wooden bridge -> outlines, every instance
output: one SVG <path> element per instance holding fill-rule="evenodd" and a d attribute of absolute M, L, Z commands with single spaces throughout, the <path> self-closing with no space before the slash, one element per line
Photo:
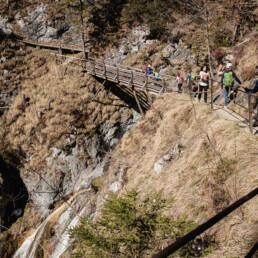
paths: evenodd
<path fill-rule="evenodd" d="M 33 47 L 42 48 L 53 50 L 57 50 L 60 53 L 50 53 L 57 57 L 65 58 L 70 58 L 71 62 L 79 62 L 79 64 L 82 68 L 82 71 L 86 72 L 98 78 L 103 80 L 103 83 L 110 82 L 124 86 L 126 94 L 134 98 L 140 112 L 142 116 L 144 116 L 143 107 L 145 110 L 150 107 L 148 93 L 153 94 L 160 95 L 167 92 L 177 91 L 176 77 L 162 74 L 157 78 L 152 75 L 147 75 L 143 70 L 119 64 L 113 64 L 105 60 L 96 59 L 88 57 L 88 53 L 78 46 L 72 45 L 68 46 L 61 44 L 58 45 L 53 43 L 45 44 L 47 43 L 41 43 L 25 39 L 18 35 L 17 39 L 25 44 Z M 253 132 L 252 122 L 253 108 L 252 100 L 253 96 L 251 93 L 247 94 L 244 90 L 239 90 L 243 93 L 247 95 L 247 107 L 237 104 L 247 111 L 248 118 L 242 117 L 245 121 L 249 122 L 250 131 Z M 212 110 L 213 108 L 214 97 L 213 94 L 213 84 L 214 80 L 210 80 L 210 87 L 208 97 Z M 64 53 L 84 53 L 84 58 L 80 58 L 73 56 L 62 55 Z M 143 94 L 139 94 L 140 91 Z"/>
<path fill-rule="evenodd" d="M 143 70 L 123 65 L 113 65 L 106 61 L 92 58 L 88 58 L 88 52 L 85 52 L 86 59 L 74 57 L 70 58 L 74 60 L 80 61 L 85 71 L 94 76 L 126 86 L 156 94 L 161 94 L 172 89 L 171 84 L 175 84 L 176 79 L 174 76 L 164 75 L 160 74 L 160 78 L 156 78 L 152 75 L 147 76 Z M 63 53 L 84 53 L 83 49 L 78 46 L 74 45 L 70 45 L 46 43 L 36 42 L 31 40 L 23 39 L 17 33 L 18 40 L 25 44 L 33 47 L 53 50 L 57 50 L 60 54 L 54 54 L 54 55 L 67 58 Z"/>

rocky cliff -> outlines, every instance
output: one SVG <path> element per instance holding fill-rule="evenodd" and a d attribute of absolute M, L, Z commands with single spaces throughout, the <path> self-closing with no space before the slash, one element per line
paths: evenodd
<path fill-rule="evenodd" d="M 168 214 L 175 217 L 186 214 L 197 223 L 201 223 L 206 219 L 254 188 L 257 182 L 257 136 L 252 136 L 233 121 L 226 121 L 212 113 L 205 104 L 192 102 L 187 95 L 174 94 L 151 98 L 153 105 L 142 120 L 134 100 L 124 96 L 121 88 L 83 73 L 74 62 L 74 57 L 82 57 L 81 54 L 58 58 L 50 54 L 49 50 L 31 48 L 19 41 L 20 35 L 39 42 L 82 44 L 70 10 L 57 12 L 52 1 L 35 2 L 31 1 L 7 1 L 3 6 L 0 21 L 1 72 L 0 131 L 1 135 L 0 170 L 0 257 L 70 257 L 73 251 L 68 232 L 87 214 L 94 218 L 99 217 L 104 202 L 110 193 L 121 193 L 135 188 L 142 198 L 155 191 L 161 191 L 165 197 L 172 197 L 175 201 Z M 145 63 L 149 63 L 162 74 L 174 75 L 178 72 L 190 68 L 197 74 L 200 65 L 207 61 L 207 55 L 199 27 L 204 17 L 195 18 L 187 8 L 180 5 L 180 11 L 167 10 L 173 15 L 173 28 L 160 38 L 153 37 L 152 23 L 143 24 L 139 22 L 124 27 L 122 22 L 116 38 L 109 34 L 114 43 L 93 52 L 113 64 L 119 63 L 142 69 Z M 244 256 L 257 239 L 255 199 L 207 233 L 214 236 L 216 244 L 209 257 Z M 235 62 L 237 71 L 245 81 L 254 77 L 254 65 L 257 59 L 257 33 L 244 27 L 243 36 L 239 35 L 239 43 L 228 46 L 215 47 L 213 66 L 227 60 Z M 93 25 L 88 23 L 85 32 L 90 34 Z M 215 76 L 219 77 L 219 70 L 215 70 Z M 195 44 L 198 37 L 202 42 Z M 218 8 L 218 15 L 223 12 Z M 92 1 L 84 1 L 91 5 Z"/>

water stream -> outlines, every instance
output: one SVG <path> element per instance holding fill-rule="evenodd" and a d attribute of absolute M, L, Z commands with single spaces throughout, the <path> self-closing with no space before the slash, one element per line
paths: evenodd
<path fill-rule="evenodd" d="M 86 207 L 82 208 L 78 214 L 74 214 L 73 206 L 71 205 L 76 204 L 76 200 L 79 195 L 90 190 L 81 190 L 72 196 L 68 201 L 64 203 L 47 217 L 38 227 L 22 244 L 18 250 L 14 254 L 13 258 L 34 258 L 36 252 L 39 247 L 44 249 L 44 253 L 48 253 L 48 257 L 57 258 L 65 252 L 69 245 L 69 235 L 67 231 L 78 223 L 80 218 L 84 214 Z M 53 251 L 51 254 L 47 251 L 42 247 L 40 243 L 43 233 L 44 233 L 49 222 L 54 220 L 58 220 L 55 223 L 62 225 L 63 223 L 63 228 L 61 233 L 62 234 L 58 236 L 57 243 L 53 249 Z"/>

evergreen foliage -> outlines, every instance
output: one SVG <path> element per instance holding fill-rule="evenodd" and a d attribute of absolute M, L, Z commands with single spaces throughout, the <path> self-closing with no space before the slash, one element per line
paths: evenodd
<path fill-rule="evenodd" d="M 148 198 L 141 202 L 138 199 L 137 192 L 133 190 L 121 197 L 113 194 L 105 201 L 101 216 L 95 223 L 90 217 L 86 217 L 81 221 L 81 225 L 74 228 L 71 232 L 71 236 L 76 248 L 75 257 L 148 257 L 152 255 L 162 248 L 160 246 L 177 239 L 194 228 L 195 224 L 184 217 L 179 220 L 174 220 L 167 216 L 163 215 L 164 210 L 168 208 L 172 201 L 161 198 L 160 194 L 155 194 L 150 198 Z M 184 256 L 193 252 L 191 243 L 181 251 Z"/>
<path fill-rule="evenodd" d="M 119 31 L 121 25 L 120 21 L 121 15 L 122 10 L 125 5 L 127 1 L 125 0 L 119 0 L 115 1 L 111 0 L 103 0 L 105 1 L 100 1 L 96 4 L 88 6 L 87 12 L 88 22 L 93 25 L 91 30 L 89 34 L 89 38 L 94 42 L 100 45 L 105 45 L 111 43 L 115 43 L 119 37 L 118 31 Z"/>
<path fill-rule="evenodd" d="M 175 1 L 157 0 L 129 0 L 128 5 L 126 9 L 124 9 L 124 20 L 132 24 L 133 22 L 138 21 L 139 23 L 143 23 L 148 25 L 150 29 L 150 38 L 160 38 L 166 32 L 167 28 L 167 23 L 170 19 L 171 22 L 171 17 L 169 16 L 168 9 L 172 7 Z"/>

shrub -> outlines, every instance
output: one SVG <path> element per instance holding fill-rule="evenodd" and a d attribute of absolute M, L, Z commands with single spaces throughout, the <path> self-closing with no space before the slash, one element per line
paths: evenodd
<path fill-rule="evenodd" d="M 152 255 L 160 249 L 161 245 L 168 241 L 175 240 L 194 228 L 195 224 L 184 217 L 179 220 L 174 220 L 169 217 L 162 214 L 164 210 L 168 207 L 172 200 L 164 200 L 159 194 L 155 194 L 139 203 L 137 192 L 133 190 L 121 197 L 113 194 L 105 201 L 101 217 L 94 223 L 90 217 L 85 217 L 78 226 L 71 231 L 71 236 L 76 248 L 75 257 L 148 257 Z M 182 251 L 186 256 L 194 252 L 193 242 L 188 244 Z"/>
<path fill-rule="evenodd" d="M 212 52 L 212 55 L 216 61 L 221 62 L 223 58 L 224 57 L 225 57 L 227 53 L 222 49 L 219 48 L 215 50 Z"/>

